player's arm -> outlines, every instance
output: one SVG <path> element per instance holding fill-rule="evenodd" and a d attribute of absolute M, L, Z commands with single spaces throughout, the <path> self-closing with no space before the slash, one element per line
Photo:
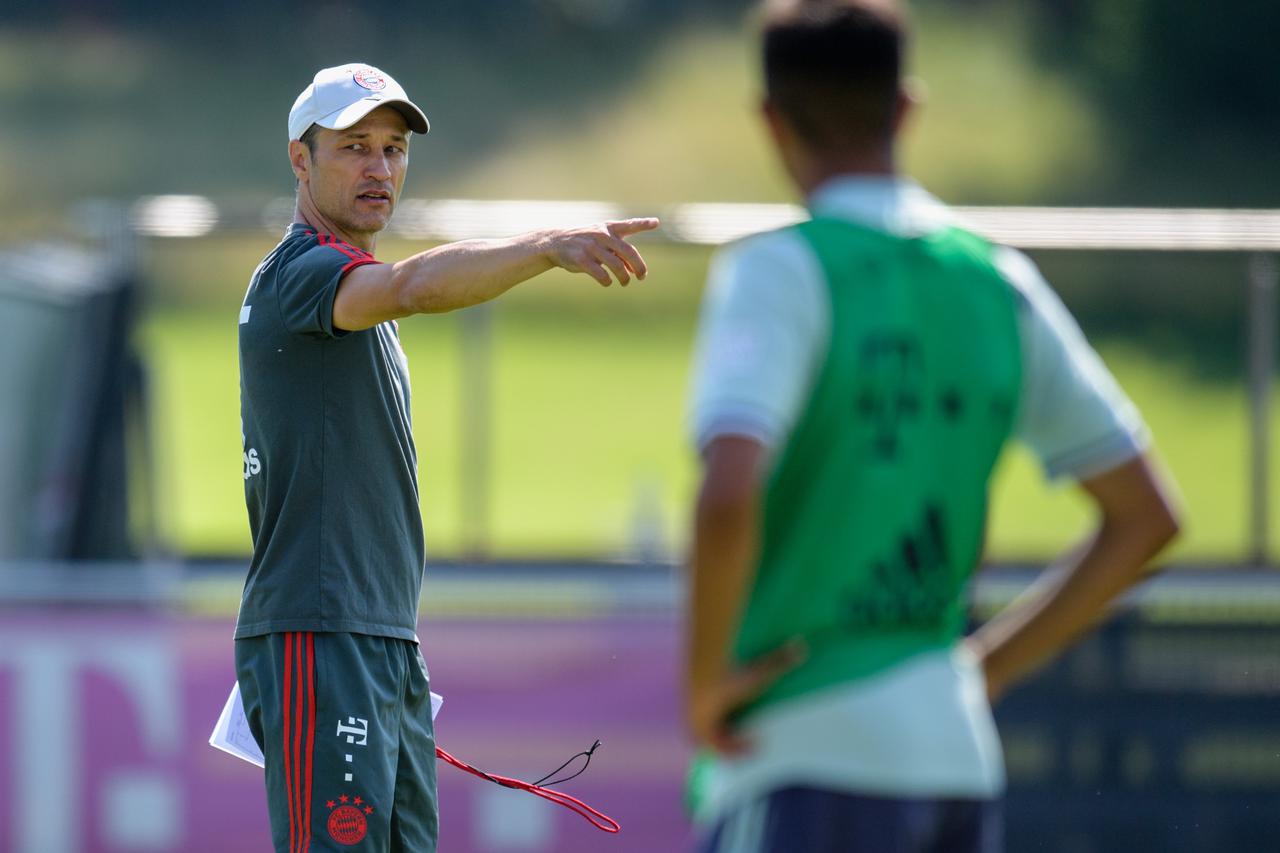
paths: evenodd
<path fill-rule="evenodd" d="M 728 721 L 734 711 L 752 700 L 801 659 L 802 649 L 788 644 L 744 665 L 733 658 L 734 639 L 753 585 L 761 528 L 763 492 L 774 454 L 794 424 L 830 329 L 824 312 L 821 271 L 806 244 L 790 235 L 773 235 L 750 240 L 725 250 L 713 261 L 700 321 L 690 404 L 695 443 L 702 457 L 702 477 L 694 514 L 688 569 L 688 612 L 685 655 L 686 719 L 695 742 L 725 751 L 740 751 L 745 745 Z"/>
<path fill-rule="evenodd" d="M 762 443 L 747 437 L 729 435 L 713 439 L 704 454 L 704 473 L 696 504 L 692 545 L 689 564 L 689 622 L 686 655 L 686 687 L 688 721 L 695 741 L 733 753 L 743 746 L 725 724 L 728 713 L 754 698 L 796 663 L 802 650 L 788 646 L 746 667 L 733 666 L 729 650 L 753 579 L 758 544 L 761 489 L 766 452 Z"/>
<path fill-rule="evenodd" d="M 577 228 L 534 231 L 506 239 L 460 241 L 436 247 L 393 264 L 365 264 L 349 271 L 338 288 L 333 307 L 333 326 L 349 331 L 366 329 L 385 321 L 420 313 L 441 313 L 481 303 L 497 297 L 519 283 L 555 267 L 589 275 L 605 287 L 615 278 L 624 286 L 634 277 L 643 279 L 648 272 L 643 257 L 625 238 L 658 227 L 658 219 L 643 218 L 609 222 Z"/>
<path fill-rule="evenodd" d="M 1109 604 L 1144 577 L 1144 567 L 1176 536 L 1180 526 L 1170 494 L 1145 454 L 1079 483 L 1099 513 L 1096 528 L 1085 542 L 1048 571 L 1017 600 L 978 630 L 968 641 L 984 665 L 990 698 L 997 699 L 1011 685 L 1060 653 L 1106 614 Z"/>
<path fill-rule="evenodd" d="M 1113 600 L 1143 578 L 1145 567 L 1177 533 L 1179 526 L 1172 487 L 1152 461 L 1148 433 L 1136 408 L 1125 395 L 1059 299 L 1026 256 L 1006 249 L 997 258 L 1002 272 L 1019 293 L 1024 385 L 1017 435 L 1040 458 L 1049 476 L 1074 478 L 1098 513 L 1093 533 L 1038 580 L 1032 588 L 970 638 L 970 645 L 984 662 L 991 697 L 996 698 L 1011 685 L 1059 653 L 1104 617 Z"/>

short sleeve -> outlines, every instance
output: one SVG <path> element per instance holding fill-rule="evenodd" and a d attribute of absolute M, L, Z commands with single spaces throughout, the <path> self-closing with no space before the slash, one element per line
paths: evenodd
<path fill-rule="evenodd" d="M 712 261 L 700 319 L 694 359 L 689 418 L 696 448 L 703 450 L 717 436 L 736 435 L 752 438 L 773 449 L 780 445 L 793 427 L 810 388 L 820 353 L 825 350 L 830 327 L 829 307 L 818 262 L 806 244 L 792 232 L 781 231 L 755 237 L 723 249 Z"/>
<path fill-rule="evenodd" d="M 1080 327 L 1028 257 L 1013 249 L 1001 248 L 996 255 L 997 266 L 1020 296 L 1019 321 L 1023 360 L 1023 391 L 1016 436 L 1035 453 L 1050 478 L 1068 477 L 1078 480 L 1101 474 L 1141 454 L 1149 442 L 1149 435 L 1138 411 L 1081 332 Z"/>
<path fill-rule="evenodd" d="M 288 332 L 334 338 L 344 336 L 346 332 L 333 326 L 333 305 L 342 277 L 356 267 L 366 264 L 378 263 L 371 255 L 347 244 L 338 242 L 324 235 L 320 235 L 321 243 L 310 248 L 283 264 L 277 276 L 276 287 L 282 321 Z"/>

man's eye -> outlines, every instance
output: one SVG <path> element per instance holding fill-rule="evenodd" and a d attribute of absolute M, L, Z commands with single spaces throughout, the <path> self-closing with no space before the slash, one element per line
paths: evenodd
<path fill-rule="evenodd" d="M 392 153 L 403 153 L 403 149 L 396 146 L 388 146 L 386 149 L 387 152 Z"/>

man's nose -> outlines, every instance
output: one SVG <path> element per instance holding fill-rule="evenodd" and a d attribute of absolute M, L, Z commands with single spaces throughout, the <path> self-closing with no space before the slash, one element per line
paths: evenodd
<path fill-rule="evenodd" d="M 366 166 L 366 176 L 371 179 L 381 182 L 385 182 L 390 180 L 392 173 L 391 167 L 388 159 L 385 153 L 377 153 L 368 160 Z"/>

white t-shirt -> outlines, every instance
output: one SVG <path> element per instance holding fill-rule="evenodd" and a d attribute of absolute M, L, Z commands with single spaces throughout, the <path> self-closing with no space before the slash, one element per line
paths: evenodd
<path fill-rule="evenodd" d="M 800 784 L 886 796 L 993 797 L 1004 790 L 1003 762 L 979 667 L 962 649 L 917 656 L 874 677 L 780 703 L 753 716 L 747 728 L 757 745 L 746 758 L 716 759 L 698 818 L 711 821 L 725 809 L 783 785 Z M 781 449 L 799 417 L 828 346 L 831 325 L 830 306 L 822 267 L 806 240 L 785 229 L 748 238 L 724 248 L 712 261 L 696 345 L 690 413 L 694 441 L 701 451 L 718 436 L 739 435 L 756 439 L 772 452 Z M 1018 324 L 1023 362 L 1023 385 L 1014 437 L 1032 449 L 1049 477 L 1089 478 L 1134 458 L 1144 450 L 1148 436 L 1140 417 L 1035 265 L 1021 252 L 998 246 L 993 261 L 1019 297 Z M 809 200 L 815 216 L 840 218 L 896 235 L 916 236 L 959 223 L 947 207 L 910 180 L 887 177 L 840 177 L 821 186 Z"/>

